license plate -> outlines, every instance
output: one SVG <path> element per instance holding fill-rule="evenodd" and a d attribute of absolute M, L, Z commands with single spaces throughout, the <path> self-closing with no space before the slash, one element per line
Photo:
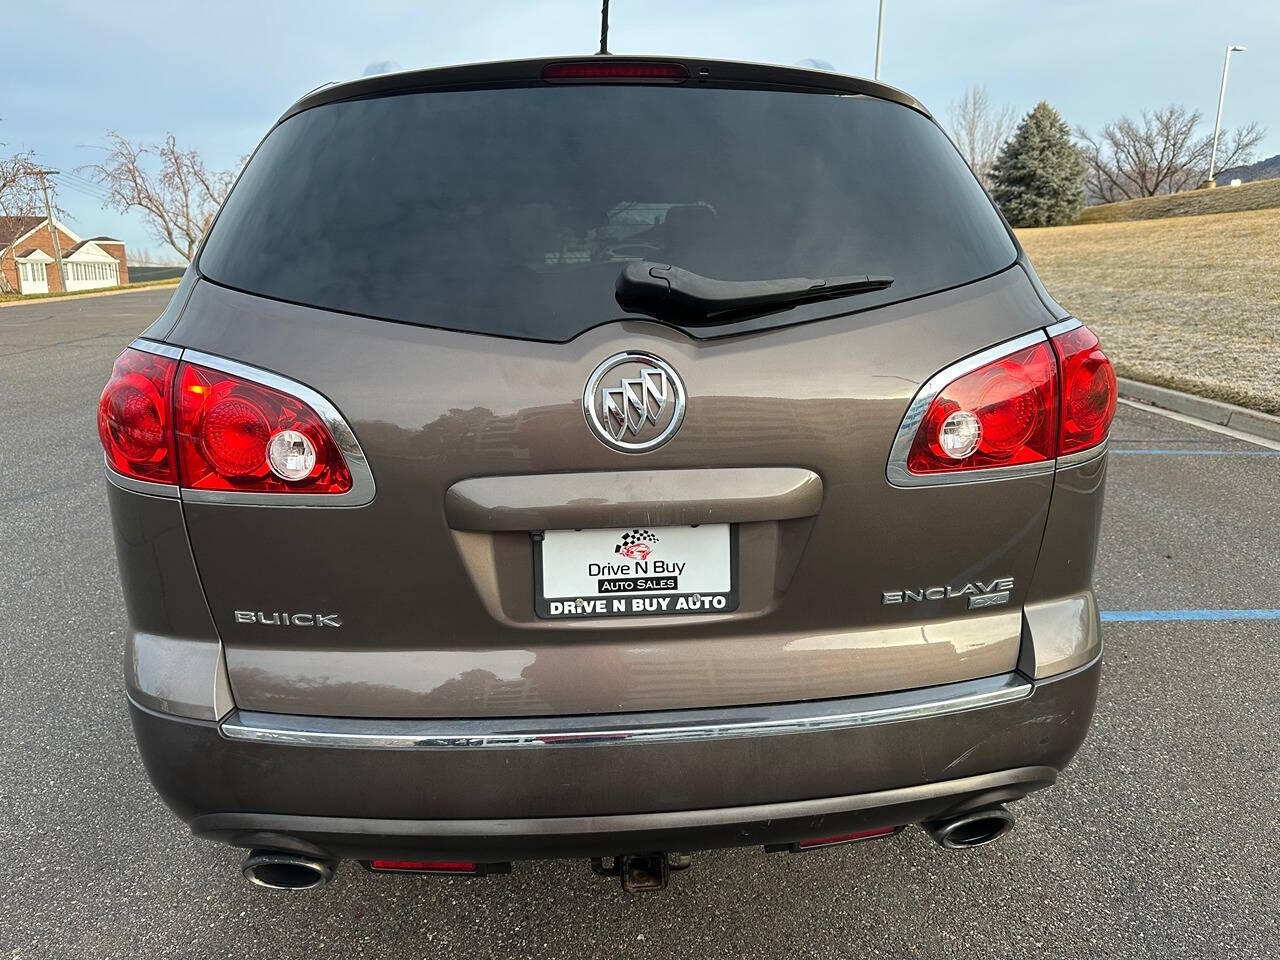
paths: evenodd
<path fill-rule="evenodd" d="M 568 618 L 702 614 L 727 612 L 737 609 L 737 529 L 728 523 L 699 525 L 578 530 L 547 530 L 535 542 L 535 611 L 542 618 Z"/>

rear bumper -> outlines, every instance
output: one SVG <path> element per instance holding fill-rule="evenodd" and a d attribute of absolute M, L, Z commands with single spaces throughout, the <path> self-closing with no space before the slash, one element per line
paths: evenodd
<path fill-rule="evenodd" d="M 988 803 L 1012 800 L 1052 784 L 1083 741 L 1094 709 L 1100 669 L 1098 660 L 1076 671 L 1033 683 L 1020 674 L 903 693 L 776 707 L 624 716 L 602 726 L 599 718 L 541 719 L 539 732 L 526 721 L 382 721 L 364 730 L 344 722 L 233 714 L 221 725 L 162 714 L 130 702 L 142 759 L 160 794 L 197 834 L 244 846 L 262 846 L 359 859 L 392 854 L 440 855 L 483 861 L 770 844 L 934 819 Z M 347 735 L 371 731 L 378 739 L 361 742 Z"/>

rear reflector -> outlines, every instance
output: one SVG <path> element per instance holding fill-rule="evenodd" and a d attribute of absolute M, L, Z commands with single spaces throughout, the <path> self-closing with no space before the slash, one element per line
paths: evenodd
<path fill-rule="evenodd" d="M 543 80 L 551 82 L 578 81 L 643 81 L 677 83 L 688 79 L 689 73 L 685 66 L 677 63 L 624 61 L 602 58 L 598 60 L 547 64 L 542 73 Z"/>
<path fill-rule="evenodd" d="M 477 872 L 477 864 L 473 862 L 453 861 L 428 861 L 386 860 L 377 859 L 370 861 L 370 870 L 385 872 L 450 873 L 473 874 Z"/>
<path fill-rule="evenodd" d="M 891 835 L 901 828 L 893 827 L 882 827 L 873 829 L 797 842 L 795 846 L 801 849 L 811 849 L 848 843 Z"/>

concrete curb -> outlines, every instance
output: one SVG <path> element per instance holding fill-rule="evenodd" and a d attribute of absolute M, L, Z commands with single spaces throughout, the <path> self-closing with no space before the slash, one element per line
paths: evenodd
<path fill-rule="evenodd" d="M 1267 414 L 1224 402 L 1212 400 L 1168 388 L 1147 384 L 1124 378 L 1118 378 L 1119 393 L 1122 397 L 1141 402 L 1275 441 L 1280 441 L 1280 417 Z"/>
<path fill-rule="evenodd" d="M 141 284 L 134 288 L 113 289 L 100 291 L 93 291 L 49 297 L 42 296 L 29 299 L 0 300 L 0 310 L 6 307 L 47 303 L 52 303 L 109 296 L 120 295 L 177 286 L 182 278 L 174 278 L 172 282 L 166 281 Z"/>

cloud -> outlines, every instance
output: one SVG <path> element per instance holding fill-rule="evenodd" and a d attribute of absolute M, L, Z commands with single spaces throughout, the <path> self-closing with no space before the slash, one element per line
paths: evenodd
<path fill-rule="evenodd" d="M 813 58 L 804 58 L 793 64 L 798 67 L 835 72 L 835 68 L 831 63 L 825 60 Z"/>

